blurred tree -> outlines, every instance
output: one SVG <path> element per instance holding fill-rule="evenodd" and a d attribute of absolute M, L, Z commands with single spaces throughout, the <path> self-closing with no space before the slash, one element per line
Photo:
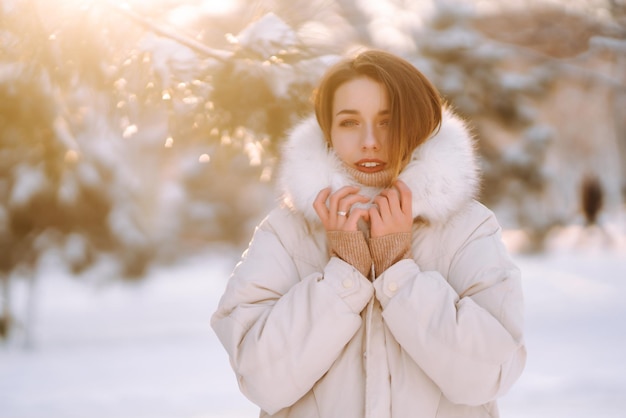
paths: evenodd
<path fill-rule="evenodd" d="M 542 236 L 553 226 L 565 221 L 558 215 L 545 210 L 541 206 L 553 175 L 546 167 L 546 157 L 554 132 L 551 127 L 542 125 L 531 102 L 531 98 L 539 99 L 549 91 L 556 74 L 553 70 L 543 67 L 528 69 L 505 65 L 516 51 L 490 41 L 475 26 L 476 17 L 474 10 L 443 2 L 436 7 L 433 16 L 424 27 L 416 31 L 415 37 L 419 50 L 419 55 L 415 60 L 417 66 L 423 69 L 439 88 L 449 105 L 471 122 L 477 138 L 478 148 L 482 157 L 482 181 L 481 200 L 494 208 L 508 199 L 512 203 L 508 209 L 517 225 L 522 225 L 530 230 L 533 234 Z"/>
<path fill-rule="evenodd" d="M 18 273 L 32 280 L 42 258 L 51 251 L 58 252 L 72 272 L 78 273 L 96 261 L 96 253 L 114 253 L 120 262 L 120 276 L 137 277 L 142 275 L 154 249 L 149 237 L 141 231 L 139 207 L 129 197 L 131 193 L 126 187 L 130 179 L 121 176 L 129 171 L 123 167 L 124 160 L 102 151 L 116 141 L 113 116 L 109 98 L 108 60 L 114 55 L 110 46 L 91 25 L 96 17 L 89 8 L 74 10 L 71 20 L 66 14 L 68 9 L 60 8 L 53 14 L 48 8 L 51 4 L 28 1 L 3 3 L 1 11 L 0 42 L 3 53 L 0 59 L 0 199 L 0 267 L 3 297 L 2 329 L 7 334 L 11 323 L 10 278 Z"/>
<path fill-rule="evenodd" d="M 152 57 L 151 69 L 170 82 L 159 87 L 167 104 L 168 124 L 169 172 L 182 187 L 186 206 L 182 208 L 181 235 L 189 242 L 204 240 L 228 241 L 241 246 L 249 237 L 253 225 L 274 197 L 271 191 L 271 181 L 281 139 L 296 119 L 310 111 L 309 97 L 316 79 L 332 59 L 332 48 L 327 51 L 318 44 L 311 46 L 303 42 L 296 30 L 271 11 L 251 21 L 236 35 L 229 34 L 228 50 L 215 51 L 178 38 L 193 50 L 185 62 L 172 65 L 172 58 L 180 55 L 181 46 L 170 43 L 177 35 L 165 39 L 148 36 L 141 43 L 144 52 Z M 143 20 L 123 10 L 120 12 L 153 29 L 154 23 Z M 129 88 L 137 88 L 129 94 L 138 94 L 144 87 L 140 84 Z M 172 71 L 185 66 L 189 72 Z M 197 25 L 203 27 L 209 25 L 207 21 Z"/>
<path fill-rule="evenodd" d="M 116 230 L 115 219 L 134 218 L 132 204 L 122 208 L 118 201 L 127 197 L 120 190 L 120 181 L 127 185 L 132 179 L 118 178 L 118 172 L 129 173 L 122 166 L 123 160 L 104 152 L 107 146 L 123 139 L 113 128 L 121 123 L 111 108 L 112 101 L 107 97 L 112 83 L 106 73 L 110 68 L 106 58 L 113 56 L 111 46 L 91 26 L 98 15 L 88 8 L 82 9 L 71 19 L 63 15 L 67 10 L 60 10 L 60 27 L 52 17 L 47 25 L 40 19 L 41 13 L 49 13 L 33 0 L 16 3 L 4 22 L 8 22 L 2 30 L 4 76 L 0 83 L 3 107 L 0 141 L 2 145 L 2 180 L 6 184 L 1 202 L 7 213 L 12 261 L 9 265 L 33 264 L 44 249 L 32 244 L 44 234 L 54 230 L 55 237 L 49 245 L 65 245 L 65 238 L 70 237 L 74 254 L 69 266 L 77 272 L 89 264 L 92 248 L 124 252 L 128 258 L 124 271 L 130 276 L 140 275 L 146 265 L 144 261 L 147 243 L 130 247 L 128 240 L 129 231 Z M 110 143 L 105 145 L 95 143 L 102 136 Z M 76 251 L 77 242 L 83 242 L 84 249 Z M 77 258 L 75 253 L 82 253 L 85 257 Z"/>
<path fill-rule="evenodd" d="M 46 254 L 58 254 L 70 270 L 77 274 L 102 260 L 113 261 L 119 266 L 114 274 L 121 278 L 140 278 L 154 258 L 174 257 L 211 241 L 243 244 L 260 215 L 273 199 L 270 187 L 279 141 L 287 128 L 309 108 L 309 95 L 316 78 L 328 63 L 323 43 L 305 44 L 297 31 L 272 12 L 254 17 L 253 22 L 238 22 L 242 30 L 218 50 L 196 40 L 203 32 L 187 34 L 166 24 L 169 14 L 186 4 L 177 0 L 142 13 L 110 3 L 82 0 L 55 2 L 30 0 L 2 3 L 0 33 L 2 46 L 0 92 L 3 108 L 0 117 L 0 286 L 0 334 L 6 335 L 11 323 L 10 279 L 18 272 L 32 279 Z M 208 18 L 200 26 L 218 21 Z M 307 21 L 299 14 L 302 26 Z"/>
<path fill-rule="evenodd" d="M 611 19 L 602 21 L 556 9 L 534 8 L 522 11 L 505 8 L 490 15 L 478 15 L 471 9 L 444 2 L 436 6 L 434 16 L 423 27 L 414 31 L 419 53 L 415 59 L 416 65 L 428 74 L 452 106 L 471 121 L 475 129 L 483 165 L 483 185 L 481 199 L 500 212 L 508 226 L 526 229 L 529 239 L 529 250 L 541 250 L 548 234 L 554 227 L 573 222 L 579 206 L 579 180 L 587 167 L 593 166 L 595 159 L 612 159 L 602 168 L 595 168 L 612 191 L 618 188 L 612 185 L 625 181 L 612 166 L 619 165 L 619 143 L 626 140 L 620 130 L 612 127 L 625 119 L 624 109 L 616 104 L 625 97 L 626 80 L 611 75 L 620 73 L 616 58 L 605 58 L 593 45 L 605 40 L 605 44 L 614 44 L 626 36 L 626 32 Z M 593 124 L 583 123 L 571 115 L 576 111 L 598 114 Z M 565 175 L 566 161 L 570 161 L 572 176 Z M 624 58 L 624 51 L 614 46 L 611 51 Z M 568 103 L 560 102 L 568 93 L 573 95 Z M 617 71 L 606 71 L 607 66 L 617 66 Z M 567 124 L 561 117 L 569 112 Z M 626 154 L 622 152 L 621 161 L 626 161 Z M 567 108 L 567 112 L 554 111 Z"/>

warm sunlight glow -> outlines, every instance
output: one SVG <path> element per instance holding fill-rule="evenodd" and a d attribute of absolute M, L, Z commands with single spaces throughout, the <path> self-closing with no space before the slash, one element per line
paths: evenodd
<path fill-rule="evenodd" d="M 73 150 L 68 150 L 65 154 L 64 160 L 68 163 L 74 163 L 79 160 L 79 155 L 77 151 Z"/>
<path fill-rule="evenodd" d="M 176 26 L 186 25 L 202 16 L 219 18 L 236 13 L 241 7 L 241 0 L 201 0 L 189 1 L 181 0 L 177 1 L 167 0 L 36 0 L 39 10 L 44 14 L 60 12 L 65 17 L 73 15 L 77 12 L 89 10 L 99 15 L 122 10 L 132 12 L 136 12 L 147 18 L 146 12 L 152 10 L 162 10 L 165 6 L 168 10 L 166 21 Z"/>
<path fill-rule="evenodd" d="M 132 124 L 125 128 L 125 129 L 122 136 L 123 136 L 124 139 L 127 139 L 131 137 L 137 133 L 138 132 L 138 128 L 137 125 L 133 124 Z"/>
<path fill-rule="evenodd" d="M 269 182 L 272 178 L 272 173 L 273 171 L 271 166 L 266 166 L 268 167 L 264 167 L 260 176 L 260 181 L 263 182 Z"/>
<path fill-rule="evenodd" d="M 195 3 L 189 4 L 185 4 L 181 1 L 179 6 L 172 9 L 169 18 L 170 22 L 176 25 L 184 25 L 198 18 L 198 15 L 203 15 L 211 17 L 223 17 L 235 13 L 239 7 L 239 0 L 202 0 Z"/>
<path fill-rule="evenodd" d="M 248 156 L 250 166 L 259 166 L 262 161 L 262 154 L 263 148 L 259 141 L 255 141 L 253 142 L 247 142 L 244 147 L 244 150 Z"/>
<path fill-rule="evenodd" d="M 221 16 L 230 14 L 235 12 L 238 8 L 240 4 L 240 0 L 203 0 L 200 5 L 200 9 L 207 14 L 215 16 Z"/>

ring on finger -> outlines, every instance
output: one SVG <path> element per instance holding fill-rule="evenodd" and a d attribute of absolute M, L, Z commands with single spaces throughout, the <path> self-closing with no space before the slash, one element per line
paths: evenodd
<path fill-rule="evenodd" d="M 339 211 L 338 210 L 337 215 L 342 216 L 347 216 L 347 212 L 345 211 Z"/>

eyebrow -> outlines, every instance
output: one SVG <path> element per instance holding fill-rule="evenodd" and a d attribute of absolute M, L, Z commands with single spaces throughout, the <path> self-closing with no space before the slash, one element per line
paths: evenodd
<path fill-rule="evenodd" d="M 352 115 L 359 115 L 360 113 L 359 111 L 351 109 L 344 109 L 337 112 L 338 113 L 334 116 L 338 116 L 343 114 Z M 387 115 L 390 113 L 388 109 L 387 111 L 386 109 L 378 112 L 378 115 Z"/>

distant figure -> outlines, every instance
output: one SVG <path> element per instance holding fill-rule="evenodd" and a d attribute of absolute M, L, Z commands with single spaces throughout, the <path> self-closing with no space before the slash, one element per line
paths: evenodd
<path fill-rule="evenodd" d="M 0 316 L 0 340 L 4 339 L 8 337 L 8 318 L 6 318 L 2 316 L 1 318 Z"/>
<path fill-rule="evenodd" d="M 586 175 L 583 179 L 581 186 L 581 201 L 583 213 L 585 217 L 585 225 L 587 226 L 597 225 L 598 216 L 603 204 L 603 190 L 602 185 L 596 175 Z"/>

